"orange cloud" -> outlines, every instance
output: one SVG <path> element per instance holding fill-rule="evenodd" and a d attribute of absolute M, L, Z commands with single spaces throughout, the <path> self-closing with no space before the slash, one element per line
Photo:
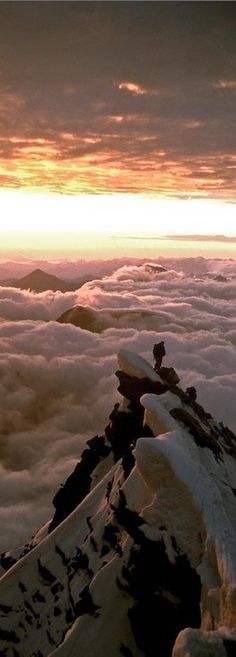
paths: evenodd
<path fill-rule="evenodd" d="M 235 195 L 234 174 L 236 162 L 231 152 L 215 152 L 207 153 L 201 146 L 202 134 L 201 130 L 206 131 L 207 122 L 200 119 L 180 119 L 174 123 L 162 119 L 156 114 L 148 114 L 146 108 L 139 113 L 130 113 L 123 108 L 115 107 L 115 102 L 106 113 L 91 115 L 83 121 L 55 121 L 53 126 L 49 121 L 42 124 L 42 120 L 31 122 L 23 111 L 17 114 L 17 128 L 11 129 L 11 120 L 2 133 L 0 140 L 0 184 L 4 187 L 14 187 L 56 192 L 63 194 L 133 192 L 155 194 L 161 196 L 196 196 L 232 199 Z M 182 140 L 184 133 L 190 141 L 190 149 Z M 200 137 L 200 148 L 194 143 L 196 132 L 196 144 Z"/>
<path fill-rule="evenodd" d="M 124 121 L 124 116 L 120 115 L 109 115 L 107 118 L 109 121 L 117 123 L 120 123 Z"/>
<path fill-rule="evenodd" d="M 128 91 L 135 95 L 143 95 L 147 93 L 147 91 L 139 86 L 139 85 L 129 82 L 123 82 L 118 84 L 118 89 Z"/>
<path fill-rule="evenodd" d="M 84 137 L 82 138 L 82 142 L 85 144 L 94 144 L 101 143 L 102 139 L 99 137 L 93 136 L 95 137 L 90 136 L 92 137 Z"/>
<path fill-rule="evenodd" d="M 72 133 L 66 132 L 62 132 L 61 134 L 61 138 L 66 141 L 74 141 L 76 138 L 74 134 Z"/>
<path fill-rule="evenodd" d="M 155 89 L 148 89 L 144 88 L 137 84 L 132 82 L 120 82 L 117 86 L 119 90 L 123 91 L 127 91 L 131 93 L 133 95 L 143 95 L 154 96 L 158 95 L 159 92 Z"/>
<path fill-rule="evenodd" d="M 236 90 L 236 80 L 219 80 L 218 82 L 213 84 L 213 85 L 215 88 L 224 89 Z"/>
<path fill-rule="evenodd" d="M 67 194 L 128 192 L 141 193 L 150 193 L 166 197 L 180 196 L 224 198 L 232 198 L 232 183 L 230 170 L 227 175 L 227 166 L 221 156 L 204 158 L 174 156 L 155 147 L 151 154 L 139 153 L 121 152 L 115 140 L 113 148 L 99 144 L 96 152 L 82 152 L 72 158 L 69 152 L 67 158 L 59 151 L 59 143 L 57 152 L 45 145 L 44 151 L 27 148 L 17 149 L 12 155 L 11 159 L 0 159 L 0 181 L 3 187 L 17 187 L 55 192 Z M 221 176 L 224 169 L 224 177 Z"/>
<path fill-rule="evenodd" d="M 187 121 L 184 121 L 183 123 L 183 127 L 187 129 L 196 129 L 202 126 L 203 124 L 203 122 L 196 120 L 191 120 Z"/>
<path fill-rule="evenodd" d="M 19 136 L 13 136 L 8 138 L 8 142 L 15 144 L 25 144 L 30 146 L 34 144 L 38 144 L 43 146 L 48 144 L 52 144 L 53 142 L 54 141 L 42 138 L 34 138 L 30 139 Z M 1 137 L 1 141 L 6 141 L 6 138 Z"/>

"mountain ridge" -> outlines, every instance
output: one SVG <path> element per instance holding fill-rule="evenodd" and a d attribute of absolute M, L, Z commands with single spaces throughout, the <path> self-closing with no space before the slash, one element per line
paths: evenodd
<path fill-rule="evenodd" d="M 1 626 L 2 650 L 5 657 L 76 657 L 81 654 L 97 657 L 105 656 L 154 657 L 159 654 L 163 657 L 200 657 L 204 655 L 231 656 L 236 647 L 236 579 L 235 542 L 236 476 L 235 472 L 236 438 L 229 428 L 216 422 L 198 403 L 193 388 L 183 391 L 179 384 L 179 378 L 173 368 L 160 367 L 158 372 L 145 360 L 133 352 L 123 350 L 119 353 L 117 374 L 122 403 L 115 405 L 103 435 L 90 439 L 74 471 L 54 498 L 55 513 L 52 523 L 35 535 L 33 548 L 4 575 L 0 582 L 0 599 L 3 610 Z"/>

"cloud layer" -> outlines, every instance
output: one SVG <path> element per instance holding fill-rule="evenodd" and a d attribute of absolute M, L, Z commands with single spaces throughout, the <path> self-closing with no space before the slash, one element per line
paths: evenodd
<path fill-rule="evenodd" d="M 1 3 L 0 9 L 2 61 L 0 83 L 1 99 L 0 180 L 2 185 L 10 187 L 31 187 L 71 194 L 90 191 L 103 192 L 156 192 L 160 195 L 181 195 L 235 199 L 235 39 L 233 3 L 108 3 Z"/>
<path fill-rule="evenodd" d="M 116 352 L 122 348 L 137 351 L 152 363 L 152 347 L 155 342 L 164 339 L 166 346 L 165 364 L 174 366 L 181 378 L 182 387 L 193 385 L 197 388 L 199 402 L 219 420 L 236 431 L 235 405 L 236 375 L 236 342 L 235 319 L 236 261 L 190 259 L 159 259 L 167 271 L 156 271 L 152 263 L 124 265 L 102 279 L 95 279 L 74 293 L 45 293 L 37 295 L 9 288 L 0 288 L 0 349 L 1 449 L 1 501 L 0 518 L 2 530 L 1 550 L 21 544 L 52 513 L 51 500 L 55 491 L 75 465 L 86 439 L 102 431 L 115 401 L 119 400 L 114 373 L 117 368 Z M 76 304 L 89 306 L 106 322 L 107 329 L 99 334 L 80 329 L 70 324 L 60 324 L 54 321 L 60 313 Z M 215 276 L 222 276 L 225 280 L 215 280 Z"/>

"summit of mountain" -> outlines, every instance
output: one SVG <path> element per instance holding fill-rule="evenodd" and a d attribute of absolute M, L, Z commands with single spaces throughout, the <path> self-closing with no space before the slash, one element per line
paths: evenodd
<path fill-rule="evenodd" d="M 74 291 L 83 285 L 87 281 L 91 280 L 91 275 L 83 276 L 73 281 L 62 280 L 62 279 L 39 268 L 37 268 L 21 278 L 17 279 L 1 281 L 1 286 L 11 286 L 16 288 L 29 290 L 38 293 L 43 292 L 48 290 L 65 292 L 70 291 Z"/>
<path fill-rule="evenodd" d="M 37 268 L 30 273 L 16 281 L 14 286 L 23 289 L 28 289 L 35 292 L 42 292 L 48 290 L 56 291 L 58 290 L 63 292 L 68 291 L 68 284 L 57 277 L 42 270 L 42 269 Z M 75 287 L 69 285 L 69 289 L 75 289 Z"/>

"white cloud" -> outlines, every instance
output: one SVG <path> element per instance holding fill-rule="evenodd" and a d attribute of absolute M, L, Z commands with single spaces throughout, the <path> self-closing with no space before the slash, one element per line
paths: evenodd
<path fill-rule="evenodd" d="M 0 317 L 14 320 L 27 319 L 40 319 L 45 320 L 54 319 L 72 305 L 76 304 L 77 300 L 76 292 L 68 292 L 66 296 L 60 292 L 53 293 L 52 291 L 48 291 L 37 294 L 31 293 L 26 290 L 22 290 L 14 288 L 10 288 L 0 287 Z"/>

